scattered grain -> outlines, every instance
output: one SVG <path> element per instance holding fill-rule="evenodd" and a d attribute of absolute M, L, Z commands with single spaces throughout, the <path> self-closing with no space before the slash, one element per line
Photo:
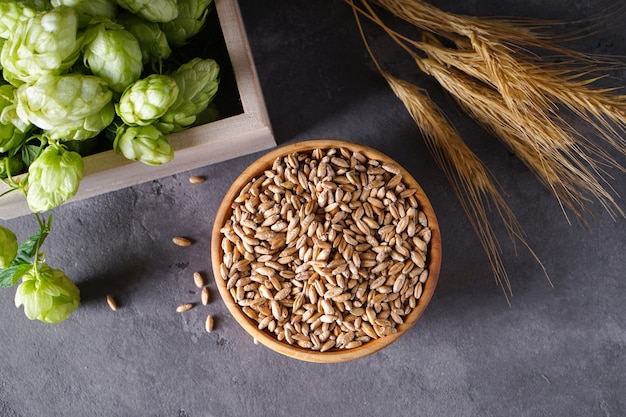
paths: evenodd
<path fill-rule="evenodd" d="M 205 284 L 205 281 L 203 275 L 199 272 L 194 272 L 193 276 L 194 284 L 199 288 L 203 288 Z"/>
<path fill-rule="evenodd" d="M 206 181 L 206 178 L 203 176 L 192 176 L 190 177 L 189 178 L 189 182 L 193 184 L 197 184 L 202 183 Z"/>
<path fill-rule="evenodd" d="M 194 305 L 191 303 L 185 303 L 180 305 L 176 308 L 176 312 L 182 313 L 183 312 L 189 311 Z"/>
<path fill-rule="evenodd" d="M 208 315 L 206 319 L 205 326 L 206 331 L 210 333 L 213 330 L 214 326 L 214 319 L 212 315 Z"/>
<path fill-rule="evenodd" d="M 207 305 L 209 301 L 210 297 L 210 291 L 208 287 L 203 287 L 201 293 L 201 301 L 203 305 Z"/>
<path fill-rule="evenodd" d="M 118 307 L 116 300 L 111 295 L 107 295 L 106 297 L 106 301 L 111 310 L 116 311 Z"/>
<path fill-rule="evenodd" d="M 172 240 L 174 244 L 181 247 L 185 247 L 190 246 L 192 242 L 191 241 L 190 239 L 183 237 L 174 237 Z"/>

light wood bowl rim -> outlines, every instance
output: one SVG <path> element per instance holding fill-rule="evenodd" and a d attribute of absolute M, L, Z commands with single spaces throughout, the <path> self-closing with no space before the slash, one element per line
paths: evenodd
<path fill-rule="evenodd" d="M 272 350 L 289 357 L 307 362 L 328 363 L 346 362 L 370 355 L 390 345 L 404 335 L 421 317 L 432 298 L 438 281 L 441 263 L 441 238 L 438 222 L 431 204 L 421 186 L 407 170 L 387 155 L 368 146 L 343 140 L 333 139 L 312 139 L 285 145 L 276 148 L 263 155 L 246 168 L 235 180 L 226 193 L 218 209 L 212 230 L 211 251 L 212 266 L 216 284 L 221 297 L 227 308 L 238 323 L 257 341 Z M 417 305 L 405 318 L 405 322 L 397 327 L 397 333 L 373 340 L 353 349 L 322 352 L 315 351 L 279 341 L 267 332 L 259 329 L 254 321 L 247 317 L 233 299 L 220 274 L 220 265 L 222 257 L 221 241 L 222 235 L 220 230 L 225 222 L 232 214 L 231 204 L 242 188 L 253 178 L 258 176 L 271 166 L 276 158 L 295 152 L 307 152 L 317 148 L 321 149 L 336 148 L 344 148 L 361 153 L 370 159 L 374 159 L 387 163 L 392 163 L 400 167 L 404 182 L 408 187 L 417 189 L 415 196 L 427 217 L 432 236 L 429 245 L 427 260 L 429 275 Z"/>

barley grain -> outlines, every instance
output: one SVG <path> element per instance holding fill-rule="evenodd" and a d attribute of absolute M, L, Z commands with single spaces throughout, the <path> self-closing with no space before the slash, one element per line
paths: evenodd
<path fill-rule="evenodd" d="M 183 237 L 174 237 L 172 240 L 175 245 L 182 247 L 186 247 L 191 245 L 192 243 L 190 239 Z"/>
<path fill-rule="evenodd" d="M 260 296 L 268 300 L 270 300 L 274 299 L 274 295 L 271 290 L 264 285 L 261 285 L 258 289 Z"/>
<path fill-rule="evenodd" d="M 287 298 L 290 294 L 292 290 L 291 291 L 291 287 L 286 287 L 282 289 L 275 294 L 274 299 L 278 301 L 281 301 Z"/>
<path fill-rule="evenodd" d="M 116 311 L 118 307 L 116 300 L 114 299 L 112 295 L 107 295 L 106 297 L 106 301 L 111 310 Z"/>
<path fill-rule="evenodd" d="M 193 184 L 199 184 L 204 182 L 205 180 L 206 182 L 206 177 L 202 176 L 193 176 L 189 177 L 189 182 Z"/>
<path fill-rule="evenodd" d="M 362 345 L 362 343 L 361 341 L 353 340 L 345 345 L 345 349 L 353 349 Z"/>
<path fill-rule="evenodd" d="M 176 312 L 182 313 L 183 312 L 189 311 L 193 306 L 193 304 L 191 303 L 185 303 L 180 305 L 176 308 Z"/>
<path fill-rule="evenodd" d="M 199 272 L 194 272 L 193 277 L 194 283 L 198 289 L 204 287 L 205 283 L 205 281 L 203 275 Z"/>
<path fill-rule="evenodd" d="M 209 301 L 210 297 L 210 292 L 208 287 L 204 287 L 201 292 L 201 301 L 203 305 L 207 305 Z"/>
<path fill-rule="evenodd" d="M 211 332 L 213 331 L 214 325 L 214 319 L 212 315 L 208 315 L 206 319 L 205 326 L 206 331 L 210 333 Z"/>

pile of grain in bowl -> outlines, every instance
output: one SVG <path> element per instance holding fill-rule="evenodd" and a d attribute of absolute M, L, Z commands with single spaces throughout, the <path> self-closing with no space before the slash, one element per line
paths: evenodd
<path fill-rule="evenodd" d="M 426 216 L 415 198 L 416 189 L 406 187 L 399 167 L 382 163 L 346 149 L 331 148 L 292 153 L 276 159 L 270 168 L 244 186 L 232 205 L 232 214 L 221 229 L 223 258 L 220 267 L 220 274 L 233 298 L 247 316 L 280 341 L 321 352 L 333 349 L 350 349 L 393 333 L 417 304 L 428 276 L 427 253 L 431 235 Z"/>

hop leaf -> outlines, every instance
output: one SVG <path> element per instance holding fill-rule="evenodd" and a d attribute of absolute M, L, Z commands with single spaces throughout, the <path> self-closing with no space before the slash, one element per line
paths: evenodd
<path fill-rule="evenodd" d="M 64 73 L 75 63 L 79 56 L 82 39 L 77 36 L 78 22 L 78 16 L 73 8 L 63 6 L 39 14 L 27 20 L 20 21 L 15 25 L 13 34 L 5 41 L 0 54 L 0 62 L 3 68 L 4 78 L 13 85 L 36 82 L 41 76 L 48 74 L 58 75 Z"/>
<path fill-rule="evenodd" d="M 26 316 L 32 320 L 39 320 L 46 323 L 57 323 L 66 320 L 78 307 L 80 303 L 80 292 L 78 288 L 61 270 L 53 269 L 45 264 L 41 264 L 37 269 L 33 268 L 22 276 L 22 282 L 18 287 L 15 296 L 15 304 L 18 308 L 23 305 Z"/>
<path fill-rule="evenodd" d="M 174 102 L 177 97 L 179 89 L 175 80 L 169 76 L 156 74 L 153 74 L 145 78 L 139 80 L 126 89 L 119 101 L 115 106 L 117 113 L 127 125 L 139 125 L 143 126 L 151 124 L 163 115 Z"/>
<path fill-rule="evenodd" d="M 0 268 L 5 268 L 9 267 L 11 263 L 17 254 L 18 248 L 18 244 L 16 235 L 9 229 L 8 229 L 0 225 Z"/>
<path fill-rule="evenodd" d="M 140 161 L 148 165 L 160 165 L 168 162 L 174 158 L 174 151 L 163 133 L 153 125 L 141 126 L 134 126 L 122 125 L 117 129 L 116 136 L 113 145 L 114 150 L 118 153 L 122 153 L 126 158 L 131 160 Z"/>
<path fill-rule="evenodd" d="M 55 140 L 80 140 L 94 137 L 111 123 L 115 115 L 112 99 L 112 93 L 105 82 L 94 75 L 68 74 L 59 76 L 49 75 L 43 76 L 31 85 L 25 84 L 19 87 L 16 94 L 17 98 L 17 114 L 23 121 L 28 122 L 42 129 L 51 138 Z"/>
<path fill-rule="evenodd" d="M 62 204 L 76 194 L 83 176 L 83 163 L 82 158 L 78 153 L 66 150 L 62 145 L 54 143 L 47 146 L 36 160 L 30 165 L 27 180 L 27 202 L 32 212 L 44 212 Z"/>
<path fill-rule="evenodd" d="M 0 159 L 0 179 L 8 178 L 9 177 L 20 173 L 24 165 L 22 160 L 19 155 L 15 155 L 11 156 L 6 156 Z"/>

